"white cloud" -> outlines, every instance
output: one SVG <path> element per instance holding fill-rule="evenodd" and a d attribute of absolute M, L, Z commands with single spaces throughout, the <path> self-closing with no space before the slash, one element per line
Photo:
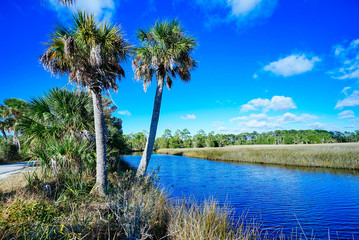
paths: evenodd
<path fill-rule="evenodd" d="M 277 123 L 267 122 L 265 121 L 251 120 L 247 122 L 242 122 L 237 125 L 247 127 L 249 128 L 254 129 L 268 130 L 271 129 L 277 129 L 281 127 L 281 125 Z"/>
<path fill-rule="evenodd" d="M 283 128 L 285 124 L 292 123 L 296 123 L 309 122 L 318 119 L 318 117 L 314 115 L 306 114 L 296 115 L 288 112 L 282 115 L 273 116 L 269 116 L 263 113 L 261 114 L 251 114 L 248 116 L 242 116 L 230 119 L 230 122 L 237 122 L 238 127 L 249 129 L 254 129 L 259 131 L 263 131 Z"/>
<path fill-rule="evenodd" d="M 315 63 L 320 61 L 322 60 L 317 57 L 313 57 L 310 59 L 306 58 L 306 54 L 298 54 L 294 55 L 294 54 L 281 59 L 277 61 L 273 62 L 266 66 L 264 68 L 265 71 L 269 71 L 277 75 L 280 75 L 286 77 L 299 74 L 310 71 L 313 69 Z"/>
<path fill-rule="evenodd" d="M 352 94 L 346 97 L 345 99 L 341 100 L 338 101 L 334 109 L 341 109 L 345 107 L 350 107 L 359 106 L 359 92 L 358 90 L 354 90 Z"/>
<path fill-rule="evenodd" d="M 221 121 L 215 121 L 213 122 L 212 123 L 212 127 L 218 127 L 223 124 L 225 123 Z"/>
<path fill-rule="evenodd" d="M 227 4 L 232 8 L 232 14 L 237 16 L 242 15 L 246 15 L 252 11 L 257 7 L 259 7 L 261 0 L 227 0 Z"/>
<path fill-rule="evenodd" d="M 184 116 L 179 117 L 183 120 L 196 119 L 196 116 L 193 114 L 188 114 Z"/>
<path fill-rule="evenodd" d="M 339 63 L 340 67 L 330 72 L 331 73 L 333 78 L 340 79 L 359 79 L 359 39 L 356 39 L 351 42 L 346 48 L 344 46 L 340 45 L 333 47 L 334 52 L 334 56 L 337 62 Z"/>
<path fill-rule="evenodd" d="M 123 111 L 118 111 L 119 116 L 120 115 L 127 116 L 131 116 L 132 114 L 127 110 L 121 110 Z"/>
<path fill-rule="evenodd" d="M 354 112 L 352 110 L 349 110 L 345 111 L 338 113 L 338 118 L 340 119 L 355 118 Z"/>
<path fill-rule="evenodd" d="M 290 97 L 280 96 L 273 96 L 271 100 L 267 99 L 257 98 L 259 99 L 254 99 L 245 104 L 241 106 L 241 112 L 245 112 L 259 110 L 261 109 L 264 113 L 270 110 L 279 111 L 286 111 L 290 109 L 295 109 L 296 107 L 295 103 L 293 101 Z"/>
<path fill-rule="evenodd" d="M 225 132 L 229 131 L 229 129 L 225 127 L 218 127 L 217 131 L 220 131 Z"/>
<path fill-rule="evenodd" d="M 268 120 L 268 116 L 265 114 L 249 114 L 251 115 L 247 116 L 238 117 L 230 119 L 230 122 L 237 121 L 241 121 L 258 120 Z"/>
<path fill-rule="evenodd" d="M 351 87 L 344 87 L 342 91 L 340 92 L 343 93 L 347 96 L 348 95 L 347 91 L 351 89 Z"/>
<path fill-rule="evenodd" d="M 318 119 L 318 117 L 314 115 L 306 114 L 302 114 L 299 116 L 296 115 L 291 113 L 286 113 L 281 116 L 276 118 L 276 122 L 283 123 L 283 124 L 288 123 L 297 123 L 311 121 Z"/>
<path fill-rule="evenodd" d="M 256 79 L 260 77 L 255 73 L 254 72 L 253 78 Z"/>
<path fill-rule="evenodd" d="M 345 128 L 355 128 L 355 125 L 346 125 Z"/>
<path fill-rule="evenodd" d="M 311 129 L 317 130 L 316 129 L 331 131 L 341 131 L 343 130 L 339 127 L 335 125 L 331 124 L 326 124 L 318 122 L 316 122 L 306 125 Z"/>
<path fill-rule="evenodd" d="M 55 9 L 56 10 L 60 12 L 69 10 L 74 13 L 78 10 L 84 10 L 95 15 L 98 19 L 110 19 L 115 11 L 116 9 L 116 5 L 114 0 L 77 0 L 74 5 L 67 7 L 66 7 L 61 4 L 59 4 L 58 0 L 49 0 Z M 116 3 L 118 2 L 117 0 Z"/>
<path fill-rule="evenodd" d="M 312 129 L 323 129 L 327 126 L 324 124 L 319 122 L 315 122 L 315 123 L 308 124 L 307 126 Z"/>
<path fill-rule="evenodd" d="M 271 16 L 277 4 L 277 0 L 195 0 L 196 4 L 199 5 L 206 15 L 209 22 L 207 25 L 211 25 L 215 24 L 236 22 L 238 26 L 248 25 L 249 24 L 254 24 L 255 20 L 267 18 Z"/>

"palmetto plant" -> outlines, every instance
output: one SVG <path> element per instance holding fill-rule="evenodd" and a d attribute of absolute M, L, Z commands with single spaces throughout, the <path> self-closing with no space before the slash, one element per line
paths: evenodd
<path fill-rule="evenodd" d="M 88 138 L 94 132 L 93 115 L 91 96 L 87 93 L 83 91 L 72 91 L 55 88 L 49 91 L 44 97 L 40 97 L 30 100 L 25 112 L 25 113 L 19 123 L 19 127 L 26 138 L 27 145 L 33 145 L 55 136 L 56 139 L 62 139 L 66 136 L 81 138 Z"/>
<path fill-rule="evenodd" d="M 85 170 L 89 173 L 93 173 L 96 165 L 95 157 L 94 134 L 93 109 L 91 97 L 89 93 L 82 91 L 72 91 L 56 88 L 51 90 L 42 97 L 34 98 L 30 100 L 20 121 L 18 126 L 26 140 L 24 144 L 28 151 L 31 157 L 41 160 L 42 167 L 51 167 L 52 161 L 56 161 L 59 170 L 83 171 Z"/>
<path fill-rule="evenodd" d="M 172 83 L 172 78 L 178 77 L 183 81 L 188 82 L 191 78 L 190 71 L 196 67 L 196 63 L 190 55 L 197 44 L 195 39 L 190 36 L 185 34 L 177 19 L 170 22 L 165 21 L 161 22 L 156 22 L 154 26 L 146 30 L 138 29 L 137 37 L 141 43 L 140 47 L 135 48 L 135 57 L 133 61 L 133 65 L 136 80 L 142 80 L 145 90 L 155 75 L 157 80 L 157 86 L 152 117 L 148 140 L 139 166 L 137 172 L 137 176 L 141 176 L 145 174 L 152 152 L 155 140 L 161 105 L 164 82 L 170 90 Z"/>
<path fill-rule="evenodd" d="M 106 153 L 105 134 L 102 99 L 101 92 L 109 89 L 117 90 L 117 84 L 116 80 L 125 76 L 124 69 L 120 66 L 120 62 L 126 60 L 130 50 L 130 46 L 124 38 L 121 30 L 119 26 L 105 23 L 98 23 L 95 19 L 93 15 L 80 11 L 74 16 L 72 25 L 69 29 L 64 26 L 58 25 L 52 34 L 45 53 L 41 56 L 40 60 L 45 68 L 55 75 L 68 75 L 70 82 L 83 87 L 87 87 L 91 92 L 93 100 L 96 140 L 97 166 L 97 183 L 99 192 L 104 194 L 107 184 Z"/>

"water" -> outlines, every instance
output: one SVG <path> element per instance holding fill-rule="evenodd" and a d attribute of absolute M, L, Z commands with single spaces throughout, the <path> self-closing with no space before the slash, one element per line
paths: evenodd
<path fill-rule="evenodd" d="M 332 240 L 333 239 L 353 239 L 359 239 L 359 176 L 358 172 L 333 170 L 287 168 L 275 166 L 270 166 L 211 161 L 178 156 L 160 155 L 153 155 L 148 170 L 150 172 L 160 167 L 158 174 L 160 184 L 165 187 L 171 196 L 193 198 L 199 201 L 213 197 L 221 203 L 229 203 L 235 210 L 238 217 L 245 211 L 251 217 L 259 218 L 263 228 L 282 228 L 284 233 L 288 234 L 294 230 L 303 236 L 302 228 L 308 239 L 313 236 L 317 239 L 329 239 L 328 231 Z M 137 167 L 142 156 L 127 156 L 122 158 Z"/>

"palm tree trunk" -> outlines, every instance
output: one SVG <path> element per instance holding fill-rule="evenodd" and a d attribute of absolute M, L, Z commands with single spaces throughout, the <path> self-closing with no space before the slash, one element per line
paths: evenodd
<path fill-rule="evenodd" d="M 106 152 L 106 147 L 105 130 L 103 110 L 102 99 L 100 92 L 95 91 L 91 90 L 93 102 L 94 112 L 95 131 L 96 139 L 96 153 L 97 157 L 96 166 L 96 185 L 100 194 L 105 195 L 107 188 L 107 175 Z"/>
<path fill-rule="evenodd" d="M 20 150 L 20 142 L 18 136 L 18 131 L 16 126 L 15 124 L 14 130 L 13 143 L 16 147 L 17 150 Z"/>
<path fill-rule="evenodd" d="M 1 129 L 2 134 L 5 140 L 7 140 L 7 136 L 5 130 L 3 129 Z"/>
<path fill-rule="evenodd" d="M 136 177 L 140 177 L 145 175 L 151 156 L 155 140 L 156 134 L 159 118 L 161 105 L 163 89 L 164 82 L 164 78 L 165 77 L 159 76 L 157 80 L 157 86 L 155 98 L 153 111 L 150 128 L 149 135 L 141 161 L 137 170 Z"/>

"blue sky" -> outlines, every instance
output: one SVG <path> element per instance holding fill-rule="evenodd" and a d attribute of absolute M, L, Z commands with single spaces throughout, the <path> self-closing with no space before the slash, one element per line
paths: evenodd
<path fill-rule="evenodd" d="M 171 90 L 165 89 L 162 104 L 158 136 L 167 128 L 173 130 L 187 128 L 194 134 L 200 129 L 222 133 L 236 133 L 250 131 L 269 131 L 277 129 L 318 129 L 352 131 L 359 129 L 359 13 L 359 2 L 355 0 L 310 0 L 277 1 L 261 0 L 147 0 L 141 1 L 119 0 L 78 0 L 77 7 L 93 12 L 100 19 L 106 19 L 121 25 L 129 41 L 135 45 L 138 43 L 135 37 L 137 28 L 145 28 L 152 25 L 158 19 L 178 19 L 189 34 L 194 35 L 199 44 L 192 56 L 199 62 L 199 66 L 192 74 L 192 79 L 188 84 L 176 79 Z M 40 95 L 55 86 L 62 87 L 67 84 L 67 77 L 55 78 L 42 68 L 38 60 L 44 49 L 43 43 L 47 41 L 55 23 L 68 24 L 75 7 L 68 9 L 58 5 L 55 0 L 34 1 L 16 0 L 3 1 L 0 11 L 1 38 L 0 79 L 1 87 L 0 102 L 7 98 L 14 97 L 27 100 Z M 121 80 L 118 93 L 110 93 L 118 108 L 116 115 L 123 119 L 123 127 L 125 134 L 149 129 L 154 98 L 155 84 L 151 85 L 145 94 L 141 83 L 134 80 L 130 61 L 124 64 L 126 71 L 126 78 Z"/>

